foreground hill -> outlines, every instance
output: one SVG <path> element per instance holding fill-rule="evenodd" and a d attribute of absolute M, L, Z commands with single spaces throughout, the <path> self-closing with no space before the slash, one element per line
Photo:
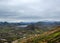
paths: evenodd
<path fill-rule="evenodd" d="M 42 34 L 31 35 L 30 37 L 25 38 L 18 40 L 18 42 L 16 43 L 60 43 L 60 26 L 56 27 L 55 28 L 55 29 L 49 31 Z"/>

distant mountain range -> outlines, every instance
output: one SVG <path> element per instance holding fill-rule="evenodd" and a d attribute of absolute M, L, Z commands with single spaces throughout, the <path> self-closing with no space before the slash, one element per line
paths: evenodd
<path fill-rule="evenodd" d="M 44 22 L 38 22 L 35 24 L 40 25 L 60 25 L 60 22 L 46 22 L 42 21 Z"/>
<path fill-rule="evenodd" d="M 8 25 L 15 26 L 22 25 L 26 25 L 33 24 L 33 22 L 24 22 L 14 23 L 4 22 L 0 22 L 0 26 Z"/>
<path fill-rule="evenodd" d="M 42 25 L 60 25 L 60 22 L 56 21 L 50 22 L 52 21 L 42 21 L 38 22 L 24 22 L 14 23 L 4 22 L 0 22 L 0 25 L 27 25 L 31 24 Z"/>

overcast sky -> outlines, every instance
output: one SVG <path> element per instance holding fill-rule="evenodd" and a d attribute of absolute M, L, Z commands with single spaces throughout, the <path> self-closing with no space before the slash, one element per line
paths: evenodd
<path fill-rule="evenodd" d="M 47 20 L 54 21 L 55 20 L 60 21 L 60 0 L 0 0 L 0 21 L 4 21 L 15 22 L 19 22 L 26 21 L 24 22 L 36 21 Z"/>

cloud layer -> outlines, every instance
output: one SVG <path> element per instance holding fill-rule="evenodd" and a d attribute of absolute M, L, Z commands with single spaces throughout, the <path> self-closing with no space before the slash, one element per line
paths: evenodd
<path fill-rule="evenodd" d="M 47 20 L 59 20 L 60 22 L 60 0 L 0 0 L 0 21 L 13 21 L 17 22 L 22 21 L 34 21 Z"/>

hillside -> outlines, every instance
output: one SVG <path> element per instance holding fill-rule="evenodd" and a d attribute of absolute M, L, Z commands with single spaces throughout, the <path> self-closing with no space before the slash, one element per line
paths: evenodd
<path fill-rule="evenodd" d="M 31 35 L 30 37 L 25 38 L 18 40 L 18 42 L 16 43 L 60 43 L 60 26 L 56 27 L 54 27 L 56 28 L 47 32 L 45 32 L 42 34 Z"/>

